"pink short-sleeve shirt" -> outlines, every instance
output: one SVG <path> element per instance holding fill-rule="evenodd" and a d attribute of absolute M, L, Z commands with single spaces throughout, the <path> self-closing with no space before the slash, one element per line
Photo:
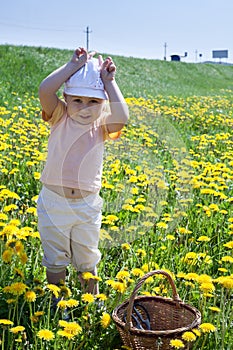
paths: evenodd
<path fill-rule="evenodd" d="M 94 192 L 98 192 L 101 187 L 101 181 L 103 160 L 104 142 L 108 137 L 106 126 L 104 124 L 103 118 L 100 117 L 90 125 L 81 125 L 67 115 L 66 110 L 66 104 L 60 101 L 59 102 L 49 122 L 51 126 L 51 131 L 48 142 L 48 153 L 45 166 L 41 176 L 41 182 L 45 184 L 69 187 Z M 42 117 L 46 120 L 45 113 Z"/>

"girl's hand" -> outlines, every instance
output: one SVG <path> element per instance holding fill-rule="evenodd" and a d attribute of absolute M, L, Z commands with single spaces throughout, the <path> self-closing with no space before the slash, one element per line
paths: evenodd
<path fill-rule="evenodd" d="M 78 65 L 83 66 L 86 62 L 88 58 L 88 53 L 86 49 L 82 47 L 80 47 L 76 49 L 73 54 L 71 61 L 73 63 L 80 64 Z"/>
<path fill-rule="evenodd" d="M 86 49 L 82 47 L 80 47 L 75 50 L 71 60 L 71 62 L 76 63 L 80 63 L 78 64 L 84 65 L 87 61 L 87 60 L 92 58 L 92 57 L 97 53 L 93 51 L 93 52 L 88 53 Z"/>
<path fill-rule="evenodd" d="M 101 55 L 100 57 L 99 55 L 99 61 L 101 68 L 100 72 L 101 76 L 102 81 L 103 79 L 104 84 L 105 82 L 114 80 L 116 72 L 116 67 L 111 57 L 106 58 L 104 62 Z"/>

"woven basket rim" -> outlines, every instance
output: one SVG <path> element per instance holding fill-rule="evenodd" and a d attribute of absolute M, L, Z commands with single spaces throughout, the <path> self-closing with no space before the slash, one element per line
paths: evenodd
<path fill-rule="evenodd" d="M 127 300 L 118 306 L 113 310 L 112 315 L 113 320 L 116 324 L 118 326 L 122 329 L 132 334 L 136 334 L 140 336 L 148 336 L 148 337 L 156 335 L 157 336 L 161 336 L 172 335 L 176 333 L 181 333 L 196 327 L 201 323 L 201 314 L 199 310 L 192 306 L 187 304 L 182 301 L 175 301 L 172 299 L 159 296 L 136 296 L 135 301 L 141 300 L 139 301 L 152 300 L 159 301 L 163 303 L 167 303 L 175 305 L 179 305 L 179 307 L 184 308 L 192 313 L 195 317 L 194 321 L 186 326 L 174 329 L 168 330 L 141 330 L 131 326 L 131 330 L 126 330 L 126 322 L 124 322 L 118 317 L 118 313 L 120 309 L 125 308 L 129 304 L 129 300 Z"/>

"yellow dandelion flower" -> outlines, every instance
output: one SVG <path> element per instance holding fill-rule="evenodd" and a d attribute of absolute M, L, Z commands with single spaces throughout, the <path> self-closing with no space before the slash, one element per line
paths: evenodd
<path fill-rule="evenodd" d="M 171 240 L 175 240 L 175 236 L 173 235 L 168 235 L 167 234 L 166 239 Z"/>
<path fill-rule="evenodd" d="M 1 236 L 10 236 L 15 234 L 20 230 L 14 225 L 12 225 L 8 224 L 10 225 L 6 225 L 3 229 L 1 233 Z"/>
<path fill-rule="evenodd" d="M 162 206 L 164 206 L 168 205 L 168 202 L 164 200 L 162 201 L 161 201 L 158 203 Z"/>
<path fill-rule="evenodd" d="M 185 282 L 185 286 L 193 288 L 195 287 L 195 284 L 191 282 L 187 281 Z"/>
<path fill-rule="evenodd" d="M 82 331 L 82 327 L 78 324 L 75 322 L 66 322 L 66 324 L 62 323 L 59 320 L 59 325 L 63 327 L 64 327 L 64 331 L 68 332 L 74 335 L 77 335 L 81 333 Z"/>
<path fill-rule="evenodd" d="M 119 227 L 118 227 L 114 225 L 109 228 L 111 231 L 115 231 L 116 232 L 120 230 Z"/>
<path fill-rule="evenodd" d="M 14 204 L 11 204 L 6 206 L 3 208 L 4 213 L 5 212 L 7 212 L 18 209 L 18 206 Z"/>
<path fill-rule="evenodd" d="M 201 236 L 196 240 L 199 242 L 209 242 L 210 240 L 210 238 L 206 236 Z"/>
<path fill-rule="evenodd" d="M 94 279 L 94 275 L 90 272 L 84 272 L 83 271 L 82 276 L 83 279 L 89 281 L 87 280 Z"/>
<path fill-rule="evenodd" d="M 189 331 L 185 332 L 184 332 L 182 336 L 182 339 L 189 342 L 192 342 L 196 340 L 196 336 L 193 332 Z"/>
<path fill-rule="evenodd" d="M 198 274 L 194 273 L 190 273 L 186 274 L 184 278 L 187 280 L 196 280 L 198 278 Z"/>
<path fill-rule="evenodd" d="M 200 290 L 204 293 L 209 293 L 214 291 L 215 289 L 214 285 L 212 284 L 214 283 L 207 282 L 203 282 L 205 283 L 201 283 L 200 287 L 199 285 Z"/>
<path fill-rule="evenodd" d="M 103 313 L 101 319 L 101 325 L 103 328 L 107 328 L 109 325 L 111 321 L 111 316 L 107 313 Z"/>
<path fill-rule="evenodd" d="M 109 215 L 108 216 L 107 214 L 106 219 L 109 223 L 114 222 L 120 219 L 115 215 L 111 214 Z"/>
<path fill-rule="evenodd" d="M 223 256 L 221 260 L 224 262 L 226 262 L 233 263 L 233 257 L 229 256 L 224 256 L 224 258 Z"/>
<path fill-rule="evenodd" d="M 26 252 L 22 252 L 20 255 L 20 260 L 22 264 L 27 264 L 25 263 L 29 260 L 28 259 Z"/>
<path fill-rule="evenodd" d="M 213 211 L 219 211 L 220 210 L 218 205 L 214 203 L 213 203 L 209 205 L 209 209 Z"/>
<path fill-rule="evenodd" d="M 93 275 L 95 276 L 93 278 L 94 280 L 100 282 L 98 281 L 102 281 L 101 277 Z"/>
<path fill-rule="evenodd" d="M 139 189 L 137 187 L 133 187 L 131 190 L 131 194 L 136 195 L 139 193 Z"/>
<path fill-rule="evenodd" d="M 141 293 L 142 295 L 151 296 L 152 294 L 150 292 L 146 291 L 142 291 Z M 154 288 L 154 289 L 156 293 L 156 288 Z M 158 292 L 157 294 L 159 294 Z"/>
<path fill-rule="evenodd" d="M 233 241 L 231 241 L 223 245 L 224 246 L 230 249 L 233 249 Z"/>
<path fill-rule="evenodd" d="M 9 249 L 5 250 L 2 254 L 2 258 L 3 262 L 8 263 L 10 263 L 12 259 L 13 252 L 10 250 Z"/>
<path fill-rule="evenodd" d="M 197 262 L 198 257 L 197 253 L 193 252 L 189 252 L 184 256 L 186 257 L 182 258 L 182 261 L 186 262 L 184 263 L 195 265 Z"/>
<path fill-rule="evenodd" d="M 84 294 L 83 294 L 81 298 L 83 302 L 89 303 L 93 303 L 95 299 L 93 295 L 90 293 L 86 293 Z"/>
<path fill-rule="evenodd" d="M 179 233 L 182 234 L 190 234 L 193 232 L 189 230 L 184 227 L 179 227 L 178 230 Z"/>
<path fill-rule="evenodd" d="M 17 268 L 14 268 L 14 271 L 16 275 L 22 277 L 20 278 L 24 279 L 24 275 L 23 271 Z"/>
<path fill-rule="evenodd" d="M 138 211 L 143 211 L 145 208 L 145 206 L 141 204 L 137 204 L 135 207 L 135 209 L 140 210 Z"/>
<path fill-rule="evenodd" d="M 138 181 L 138 177 L 134 175 L 132 175 L 127 182 L 130 183 L 136 183 Z"/>
<path fill-rule="evenodd" d="M 61 300 L 57 303 L 57 307 L 63 309 L 65 309 L 67 306 L 67 301 L 63 300 Z"/>
<path fill-rule="evenodd" d="M 53 293 L 56 298 L 60 297 L 59 296 L 60 288 L 57 286 L 53 284 L 48 284 L 46 287 Z"/>
<path fill-rule="evenodd" d="M 59 326 L 63 327 L 64 329 L 67 325 L 68 327 L 69 322 L 68 322 L 64 320 L 59 320 Z"/>
<path fill-rule="evenodd" d="M 133 211 L 133 206 L 129 204 L 123 204 L 122 207 L 123 210 Z"/>
<path fill-rule="evenodd" d="M 24 249 L 23 245 L 21 241 L 17 241 L 16 239 L 9 239 L 6 244 L 6 247 L 13 249 L 17 254 L 20 254 L 23 250 Z"/>
<path fill-rule="evenodd" d="M 117 282 L 113 281 L 113 283 L 111 285 L 113 289 L 122 294 L 126 291 L 126 284 L 122 282 Z"/>
<path fill-rule="evenodd" d="M 7 319 L 0 319 L 0 324 L 5 325 L 13 325 L 13 322 Z"/>
<path fill-rule="evenodd" d="M 107 296 L 105 294 L 101 293 L 97 294 L 96 293 L 95 297 L 100 300 L 102 301 L 106 301 L 107 300 Z"/>
<path fill-rule="evenodd" d="M 120 280 L 121 281 L 122 281 L 129 278 L 130 276 L 129 272 L 125 270 L 121 270 L 123 271 L 119 271 L 116 276 L 116 279 Z"/>
<path fill-rule="evenodd" d="M 116 282 L 113 280 L 107 280 L 106 283 L 107 285 L 112 286 L 114 286 L 112 285 Z"/>
<path fill-rule="evenodd" d="M 177 272 L 177 277 L 180 278 L 185 278 L 186 274 L 182 272 L 178 273 Z"/>
<path fill-rule="evenodd" d="M 70 288 L 66 287 L 68 286 L 63 285 L 61 286 L 60 287 L 60 296 L 64 297 L 65 298 L 70 297 L 72 293 L 71 292 Z"/>
<path fill-rule="evenodd" d="M 200 337 L 201 335 L 201 333 L 199 329 L 195 328 L 193 328 L 192 331 L 197 337 Z"/>
<path fill-rule="evenodd" d="M 39 196 L 37 195 L 34 196 L 30 199 L 35 202 L 37 202 Z"/>
<path fill-rule="evenodd" d="M 231 276 L 222 276 L 218 278 L 215 281 L 222 285 L 224 287 L 228 289 L 233 289 L 233 277 Z"/>
<path fill-rule="evenodd" d="M 212 311 L 216 312 L 220 312 L 222 310 L 220 308 L 212 306 L 214 307 L 211 307 L 210 305 L 209 309 Z"/>
<path fill-rule="evenodd" d="M 16 303 L 17 300 L 12 298 L 11 299 L 7 299 L 6 301 L 9 305 L 10 304 Z"/>
<path fill-rule="evenodd" d="M 24 326 L 15 326 L 17 327 L 10 328 L 10 332 L 14 333 L 15 334 L 20 333 L 18 332 L 22 332 L 26 329 L 25 328 Z"/>
<path fill-rule="evenodd" d="M 34 287 L 34 290 L 41 296 L 43 296 L 45 293 L 42 287 L 38 286 Z"/>
<path fill-rule="evenodd" d="M 146 255 L 146 251 L 143 249 L 139 249 L 141 248 L 137 249 L 136 254 L 137 255 L 143 257 L 147 256 Z"/>
<path fill-rule="evenodd" d="M 33 291 L 28 291 L 26 292 L 24 297 L 26 301 L 30 302 L 34 302 L 36 299 L 36 293 Z"/>
<path fill-rule="evenodd" d="M 137 268 L 133 268 L 135 269 L 131 269 L 133 270 L 131 271 L 133 276 L 136 276 L 141 277 L 145 274 L 144 273 L 141 269 Z"/>
<path fill-rule="evenodd" d="M 34 179 L 39 180 L 41 175 L 39 172 L 34 172 L 33 175 L 34 175 Z"/>
<path fill-rule="evenodd" d="M 68 339 L 71 339 L 75 337 L 75 335 L 67 331 L 63 330 L 59 330 L 58 329 L 57 334 Z"/>
<path fill-rule="evenodd" d="M 11 225 L 20 226 L 21 223 L 20 220 L 16 219 L 12 219 L 9 224 Z"/>
<path fill-rule="evenodd" d="M 79 301 L 78 301 L 74 299 L 69 299 L 71 300 L 67 300 L 67 307 L 70 308 L 77 307 L 79 305 Z"/>
<path fill-rule="evenodd" d="M 148 277 L 145 281 L 145 283 L 150 284 L 148 283 L 153 283 L 154 279 L 153 276 Z"/>
<path fill-rule="evenodd" d="M 44 311 L 37 311 L 37 313 L 36 311 L 34 315 L 37 317 L 43 316 L 45 314 Z"/>
<path fill-rule="evenodd" d="M 130 244 L 126 243 L 123 243 L 121 246 L 123 250 L 130 250 Z"/>
<path fill-rule="evenodd" d="M 146 262 L 145 264 L 141 266 L 141 270 L 146 273 L 149 271 L 149 266 Z"/>
<path fill-rule="evenodd" d="M 210 276 L 206 274 L 202 274 L 196 277 L 196 281 L 200 284 L 205 283 L 211 283 L 212 281 L 212 280 L 211 276 Z"/>
<path fill-rule="evenodd" d="M 8 220 L 8 216 L 5 214 L 4 213 L 0 213 L 0 220 L 7 221 Z"/>
<path fill-rule="evenodd" d="M 54 333 L 51 331 L 47 329 L 41 329 L 43 330 L 38 331 L 37 336 L 41 339 L 48 341 L 52 340 L 53 338 L 54 340 Z"/>
<path fill-rule="evenodd" d="M 20 198 L 16 193 L 6 189 L 2 189 L 0 193 L 0 196 L 6 198 L 11 198 L 15 199 L 20 200 Z"/>
<path fill-rule="evenodd" d="M 202 323 L 199 327 L 203 333 L 208 333 L 216 331 L 216 328 L 213 324 L 209 323 Z"/>
<path fill-rule="evenodd" d="M 168 227 L 168 225 L 164 222 L 159 222 L 155 225 L 158 227 L 163 229 L 167 229 Z"/>
<path fill-rule="evenodd" d="M 32 315 L 31 317 L 30 315 L 30 320 L 34 323 L 40 322 L 39 321 L 39 317 L 38 317 L 34 315 Z"/>
<path fill-rule="evenodd" d="M 170 342 L 170 346 L 176 349 L 180 349 L 185 347 L 184 343 L 180 340 L 178 339 L 172 339 Z"/>
<path fill-rule="evenodd" d="M 225 273 L 223 272 L 227 272 L 229 271 L 225 268 L 218 268 L 218 271 Z"/>
<path fill-rule="evenodd" d="M 25 211 L 28 213 L 35 215 L 37 214 L 37 209 L 34 207 L 30 207 Z"/>
<path fill-rule="evenodd" d="M 20 295 L 24 294 L 27 288 L 27 287 L 24 283 L 20 282 L 16 282 L 9 286 L 4 287 L 3 290 L 4 292 L 19 296 Z"/>
<path fill-rule="evenodd" d="M 136 202 L 141 203 L 145 203 L 146 201 L 147 200 L 143 197 L 138 197 L 136 200 Z"/>

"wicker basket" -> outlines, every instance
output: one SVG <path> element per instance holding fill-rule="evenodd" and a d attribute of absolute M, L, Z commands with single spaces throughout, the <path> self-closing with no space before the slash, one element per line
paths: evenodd
<path fill-rule="evenodd" d="M 173 339 L 181 339 L 182 334 L 187 331 L 199 326 L 201 322 L 201 314 L 197 309 L 182 302 L 178 295 L 173 281 L 171 277 L 166 271 L 160 270 L 156 270 L 146 274 L 140 279 L 131 295 L 130 299 L 126 301 L 114 309 L 112 316 L 120 335 L 124 345 L 136 350 L 150 350 L 148 349 L 165 350 L 172 349 L 169 342 Z M 168 280 L 172 288 L 173 299 L 155 296 L 136 296 L 137 292 L 147 278 L 156 274 L 160 274 L 165 276 Z M 191 349 L 190 343 L 183 349 Z M 147 321 L 149 319 L 149 326 Z"/>

